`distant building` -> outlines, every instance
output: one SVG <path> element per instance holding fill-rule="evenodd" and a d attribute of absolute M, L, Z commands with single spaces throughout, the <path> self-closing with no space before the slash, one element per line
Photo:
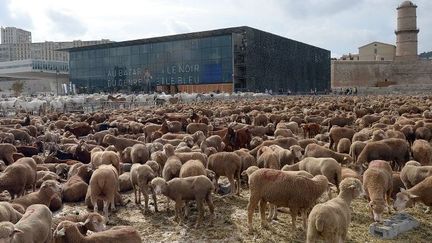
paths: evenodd
<path fill-rule="evenodd" d="M 373 42 L 358 48 L 360 49 L 359 50 L 359 60 L 362 61 L 392 61 L 395 59 L 396 53 L 396 46 L 394 45 L 389 44 L 380 42 Z"/>
<path fill-rule="evenodd" d="M 419 29 L 417 27 L 416 12 L 417 6 L 410 1 L 405 1 L 397 7 L 397 15 L 396 46 L 389 44 L 378 42 L 373 42 L 359 48 L 359 60 L 354 62 L 349 62 L 345 60 L 332 60 L 331 69 L 331 80 L 332 88 L 336 89 L 354 87 L 366 88 L 375 87 L 386 87 L 390 86 L 397 90 L 423 91 L 432 89 L 432 60 L 425 58 L 419 58 L 417 51 Z"/>
<path fill-rule="evenodd" d="M 8 44 L 27 43 L 31 43 L 32 39 L 31 34 L 31 32 L 14 27 L 1 27 L 0 32 L 1 30 L 1 44 Z"/>
<path fill-rule="evenodd" d="M 260 91 L 271 90 L 275 92 L 310 92 L 310 90 L 324 91 L 330 89 L 330 51 L 246 26 L 135 40 L 68 49 L 70 54 L 70 80 L 79 89 L 84 92 L 127 90 L 136 91 L 140 90 L 153 91 L 157 90 L 173 93 L 177 92 L 244 91 Z"/>

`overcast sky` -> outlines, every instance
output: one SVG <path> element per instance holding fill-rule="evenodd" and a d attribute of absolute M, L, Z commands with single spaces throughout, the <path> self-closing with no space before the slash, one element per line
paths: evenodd
<path fill-rule="evenodd" d="M 358 53 L 358 47 L 373 41 L 395 43 L 396 7 L 403 1 L 397 0 L 218 0 L 115 0 L 39 0 L 35 1 L 25 0 L 0 0 L 0 25 L 20 27 L 31 31 L 34 42 L 49 40 L 54 41 L 67 41 L 75 39 L 85 40 L 106 38 L 116 41 L 120 41 L 188 32 L 246 25 L 330 50 L 335 58 L 346 53 Z M 432 0 L 415 0 L 418 6 L 419 52 L 432 51 Z"/>

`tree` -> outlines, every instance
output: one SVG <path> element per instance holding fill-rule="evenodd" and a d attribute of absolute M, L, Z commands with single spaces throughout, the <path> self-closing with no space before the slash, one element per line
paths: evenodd
<path fill-rule="evenodd" d="M 15 81 L 12 85 L 12 89 L 15 95 L 16 96 L 20 96 L 24 89 L 24 82 L 22 81 L 16 80 L 18 81 Z"/>

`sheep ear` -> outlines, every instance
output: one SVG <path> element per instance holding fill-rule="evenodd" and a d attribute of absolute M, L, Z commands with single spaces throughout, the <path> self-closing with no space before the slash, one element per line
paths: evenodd
<path fill-rule="evenodd" d="M 91 221 L 88 219 L 84 222 L 77 222 L 77 226 L 83 226 Z"/>
<path fill-rule="evenodd" d="M 402 192 L 406 190 L 406 189 L 401 187 L 400 190 L 400 192 Z"/>
<path fill-rule="evenodd" d="M 409 194 L 409 196 L 411 199 L 415 199 L 419 198 L 419 196 L 411 194 Z"/>
<path fill-rule="evenodd" d="M 20 233 L 25 233 L 23 231 L 15 227 L 14 228 L 14 229 L 12 233 L 12 235 Z"/>

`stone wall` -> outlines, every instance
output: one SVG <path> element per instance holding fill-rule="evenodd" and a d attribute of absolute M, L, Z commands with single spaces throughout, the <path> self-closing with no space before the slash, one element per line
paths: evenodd
<path fill-rule="evenodd" d="M 354 62 L 344 61 L 332 61 L 331 74 L 331 80 L 332 88 L 351 87 L 375 87 L 387 83 L 390 85 L 418 85 L 415 87 L 422 87 L 420 85 L 432 85 L 432 60 L 419 60 L 417 61 L 400 61 L 390 62 L 382 61 L 372 62 L 358 61 Z"/>

